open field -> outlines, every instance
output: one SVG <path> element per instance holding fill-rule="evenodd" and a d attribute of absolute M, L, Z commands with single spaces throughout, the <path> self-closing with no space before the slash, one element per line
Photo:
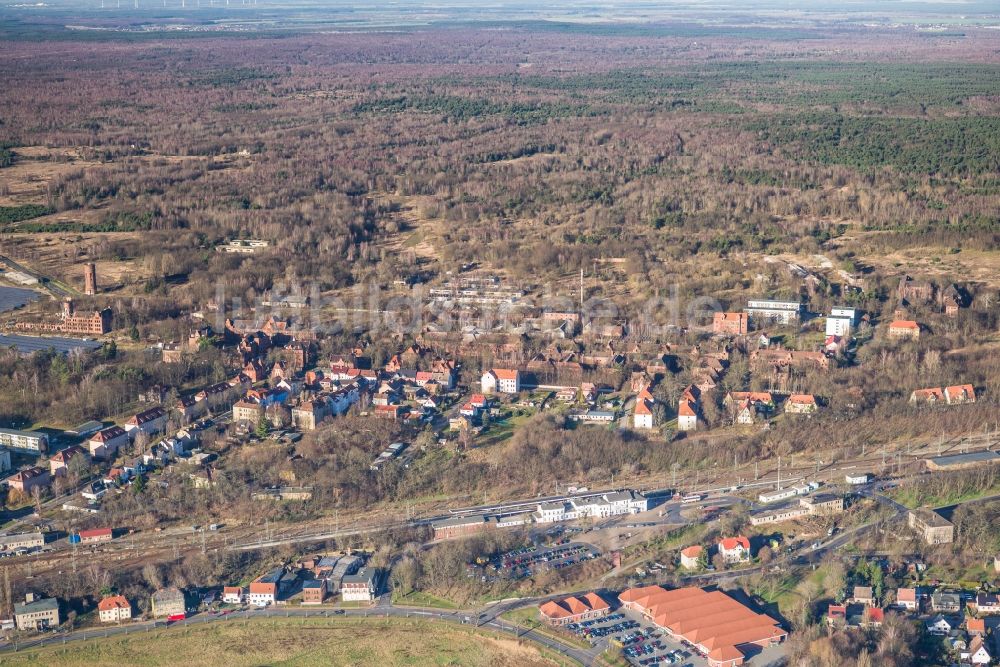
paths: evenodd
<path fill-rule="evenodd" d="M 439 665 L 544 667 L 558 664 L 541 656 L 538 650 L 510 639 L 498 639 L 463 628 L 412 620 L 284 620 L 269 619 L 265 621 L 235 622 L 181 630 L 174 629 L 126 638 L 75 644 L 70 648 L 50 648 L 3 656 L 3 665 L 44 665 L 63 667 L 121 664 L 149 667 L 172 665 L 199 667 L 270 665 L 301 667 L 336 665 Z"/>

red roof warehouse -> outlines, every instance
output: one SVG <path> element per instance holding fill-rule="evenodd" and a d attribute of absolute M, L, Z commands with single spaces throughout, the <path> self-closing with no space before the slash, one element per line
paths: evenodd
<path fill-rule="evenodd" d="M 93 529 L 80 531 L 78 534 L 80 538 L 80 543 L 88 543 L 110 541 L 113 537 L 113 530 L 110 528 L 99 528 L 97 529 Z"/>
<path fill-rule="evenodd" d="M 619 597 L 624 607 L 637 610 L 673 637 L 687 641 L 708 658 L 710 667 L 732 667 L 743 664 L 744 652 L 738 647 L 751 645 L 764 646 L 781 642 L 788 635 L 775 620 L 764 614 L 757 613 L 720 591 L 707 591 L 692 587 L 668 590 L 656 585 L 625 590 Z"/>

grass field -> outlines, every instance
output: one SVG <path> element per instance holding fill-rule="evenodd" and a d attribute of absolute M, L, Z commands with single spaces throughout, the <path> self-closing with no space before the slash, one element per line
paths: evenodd
<path fill-rule="evenodd" d="M 263 619 L 246 622 L 213 623 L 209 626 L 137 634 L 129 637 L 83 642 L 4 655 L 0 660 L 3 665 L 41 665 L 65 667 L 103 665 L 214 667 L 218 665 L 229 667 L 258 666 L 305 667 L 335 665 L 380 665 L 385 667 L 408 665 L 528 666 L 551 666 L 561 664 L 545 657 L 532 645 L 462 627 L 413 619 L 358 620 L 350 619 Z"/>
<path fill-rule="evenodd" d="M 397 595 L 396 591 L 393 591 L 392 602 L 396 605 L 437 608 L 442 609 L 455 609 L 459 606 L 452 601 L 421 591 L 411 591 L 404 595 Z"/>

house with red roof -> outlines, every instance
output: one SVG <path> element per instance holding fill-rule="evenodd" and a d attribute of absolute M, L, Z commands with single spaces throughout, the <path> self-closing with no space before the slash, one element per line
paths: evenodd
<path fill-rule="evenodd" d="M 132 610 L 131 605 L 127 599 L 121 595 L 114 595 L 102 599 L 98 604 L 99 618 L 102 623 L 115 623 L 130 620 L 132 616 Z"/>
<path fill-rule="evenodd" d="M 810 414 L 815 413 L 818 409 L 818 405 L 814 396 L 810 394 L 792 394 L 787 400 L 785 404 L 785 412 L 789 414 Z"/>
<path fill-rule="evenodd" d="M 607 615 L 611 608 L 609 604 L 595 592 L 589 592 L 581 596 L 571 596 L 561 599 L 546 602 L 539 607 L 540 614 L 549 623 L 553 625 L 565 625 L 593 619 Z"/>
<path fill-rule="evenodd" d="M 651 429 L 654 425 L 654 414 L 655 400 L 650 392 L 645 387 L 637 394 L 633 416 L 633 424 L 635 429 Z"/>
<path fill-rule="evenodd" d="M 484 394 L 498 393 L 515 394 L 520 391 L 520 372 L 516 369 L 509 369 L 493 368 L 484 373 L 481 378 L 481 387 Z"/>
<path fill-rule="evenodd" d="M 911 394 L 909 401 L 911 405 L 958 405 L 976 403 L 976 394 L 974 386 L 969 384 L 944 387 L 933 387 L 914 390 Z"/>
<path fill-rule="evenodd" d="M 713 333 L 723 335 L 746 335 L 748 331 L 748 326 L 749 318 L 746 312 L 716 312 L 713 316 Z"/>
<path fill-rule="evenodd" d="M 91 456 L 98 459 L 113 459 L 116 454 L 118 449 L 128 444 L 129 440 L 128 434 L 124 428 L 116 425 L 104 429 L 93 435 L 87 443 Z"/>
<path fill-rule="evenodd" d="M 895 320 L 890 323 L 888 329 L 888 337 L 895 340 L 903 339 L 918 340 L 920 335 L 920 327 L 917 322 L 910 320 Z"/>
<path fill-rule="evenodd" d="M 78 445 L 73 445 L 58 452 L 52 456 L 49 462 L 51 475 L 56 476 L 63 476 L 68 474 L 71 465 L 78 466 L 77 471 L 88 465 L 90 460 L 88 452 Z"/>
<path fill-rule="evenodd" d="M 698 423 L 698 415 L 696 405 L 689 400 L 681 399 L 678 404 L 678 408 L 677 427 L 679 431 L 692 431 L 697 429 Z"/>
<path fill-rule="evenodd" d="M 683 549 L 680 553 L 680 563 L 682 568 L 689 569 L 696 569 L 702 566 L 702 559 L 705 554 L 704 548 L 700 545 L 693 545 Z"/>
<path fill-rule="evenodd" d="M 899 588 L 896 593 L 896 599 L 895 606 L 898 608 L 910 611 L 915 611 L 919 609 L 919 604 L 917 596 L 917 592 L 915 588 Z"/>
<path fill-rule="evenodd" d="M 749 540 L 746 536 L 721 538 L 718 543 L 718 552 L 727 564 L 731 564 L 748 562 L 751 557 L 751 546 Z"/>

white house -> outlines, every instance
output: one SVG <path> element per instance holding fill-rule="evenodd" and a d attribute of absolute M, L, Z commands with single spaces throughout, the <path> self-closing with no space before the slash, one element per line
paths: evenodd
<path fill-rule="evenodd" d="M 689 401 L 683 399 L 679 401 L 678 407 L 677 428 L 681 431 L 692 431 L 697 429 L 698 419 L 697 413 L 693 404 Z"/>
<path fill-rule="evenodd" d="M 926 626 L 927 631 L 931 634 L 940 635 L 948 635 L 954 627 L 952 623 L 945 617 L 941 615 L 938 615 L 927 621 Z"/>
<path fill-rule="evenodd" d="M 245 598 L 245 591 L 243 587 L 239 586 L 226 586 L 223 591 L 222 602 L 228 604 L 235 604 L 237 605 L 242 604 Z"/>
<path fill-rule="evenodd" d="M 697 569 L 700 565 L 704 550 L 702 546 L 698 545 L 694 545 L 683 549 L 680 553 L 680 562 L 682 568 L 689 569 Z"/>
<path fill-rule="evenodd" d="M 355 574 L 344 576 L 341 582 L 340 589 L 343 601 L 359 601 L 370 602 L 374 600 L 377 588 L 377 581 L 378 575 L 377 570 L 370 568 L 364 568 Z"/>
<path fill-rule="evenodd" d="M 724 538 L 719 541 L 718 546 L 718 552 L 722 556 L 724 561 L 729 564 L 748 562 L 751 558 L 750 549 L 750 544 L 748 538 L 744 536 L 737 536 L 739 537 Z"/>
<path fill-rule="evenodd" d="M 107 597 L 101 600 L 98 605 L 99 613 L 99 618 L 102 623 L 115 623 L 131 619 L 132 613 L 131 605 L 125 597 L 121 595 L 117 595 Z"/>
<path fill-rule="evenodd" d="M 645 388 L 637 395 L 633 417 L 634 428 L 639 429 L 649 429 L 653 428 L 654 422 L 654 417 L 653 408 L 655 404 L 653 397 Z"/>
<path fill-rule="evenodd" d="M 825 332 L 827 336 L 838 336 L 847 337 L 857 322 L 857 312 L 854 308 L 840 307 L 833 307 L 829 315 L 826 320 L 826 327 Z"/>
<path fill-rule="evenodd" d="M 129 438 L 128 433 L 121 427 L 116 425 L 104 429 L 93 435 L 87 443 L 91 456 L 98 459 L 113 459 L 119 449 L 128 444 Z"/>
<path fill-rule="evenodd" d="M 967 652 L 963 651 L 960 657 L 973 665 L 989 665 L 993 658 L 986 648 L 982 636 L 976 636 L 970 641 Z"/>
<path fill-rule="evenodd" d="M 494 368 L 483 374 L 481 378 L 481 386 L 483 393 L 496 393 L 517 394 L 520 390 L 520 372 L 515 369 L 504 369 Z"/>

